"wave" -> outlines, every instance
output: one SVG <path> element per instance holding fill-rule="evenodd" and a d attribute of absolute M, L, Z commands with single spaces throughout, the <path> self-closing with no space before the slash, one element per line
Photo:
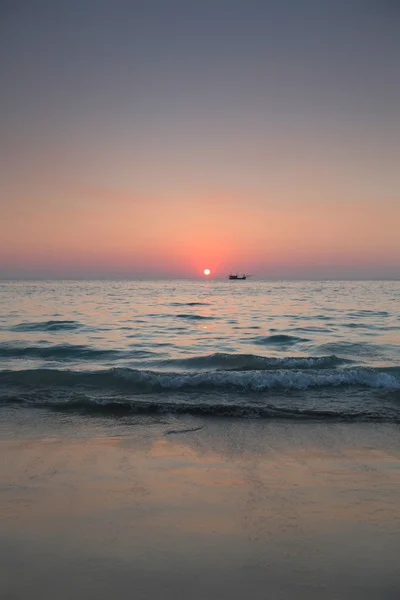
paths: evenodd
<path fill-rule="evenodd" d="M 17 397 L 9 396 L 7 400 L 8 404 L 22 404 L 29 407 L 44 408 L 62 412 L 71 411 L 94 415 L 101 414 L 115 416 L 133 414 L 169 414 L 201 416 L 241 418 L 259 418 L 279 420 L 346 422 L 381 422 L 400 423 L 400 414 L 370 410 L 322 410 L 277 407 L 273 405 L 253 406 L 246 404 L 231 402 L 198 402 L 194 403 L 186 402 L 124 399 L 125 400 L 116 400 L 111 398 L 101 399 L 95 399 L 83 396 L 67 399 L 52 400 L 42 396 L 40 400 L 31 399 L 27 395 L 23 400 Z M 165 433 L 179 433 L 178 430 Z M 192 429 L 196 431 L 202 429 L 202 427 Z"/>
<path fill-rule="evenodd" d="M 303 315 L 293 314 L 291 315 L 283 315 L 284 317 L 291 318 L 298 320 L 314 320 L 325 321 L 329 321 L 333 320 L 334 317 L 322 314 L 310 315 Z"/>
<path fill-rule="evenodd" d="M 23 322 L 16 325 L 10 328 L 10 330 L 15 331 L 25 332 L 34 331 L 56 331 L 75 330 L 83 327 L 83 324 L 76 321 L 70 320 L 48 320 L 50 321 L 36 322 Z"/>
<path fill-rule="evenodd" d="M 333 330 L 327 327 L 309 326 L 305 326 L 307 327 L 302 327 L 294 328 L 290 331 L 303 332 L 308 332 L 325 333 L 330 332 Z"/>
<path fill-rule="evenodd" d="M 0 386 L 24 388 L 82 388 L 96 390 L 111 390 L 134 394 L 158 393 L 166 391 L 183 392 L 221 392 L 258 393 L 273 390 L 305 390 L 314 388 L 357 387 L 391 390 L 400 390 L 400 368 L 377 369 L 358 367 L 348 367 L 340 369 L 308 371 L 296 370 L 256 371 L 217 371 L 195 372 L 164 372 L 124 368 L 117 368 L 99 371 L 77 371 L 53 369 L 45 369 L 10 371 L 0 371 Z"/>
<path fill-rule="evenodd" d="M 117 350 L 97 349 L 92 346 L 68 344 L 59 344 L 43 346 L 37 345 L 24 345 L 20 344 L 0 343 L 0 358 L 40 358 L 50 360 L 90 360 L 99 358 L 104 359 L 113 359 L 121 356 L 121 351 Z"/>
<path fill-rule="evenodd" d="M 172 302 L 167 305 L 171 306 L 210 306 L 211 304 L 207 302 Z"/>
<path fill-rule="evenodd" d="M 213 320 L 217 318 L 212 316 L 208 316 L 193 314 L 177 314 L 176 317 L 185 319 L 194 320 Z"/>
<path fill-rule="evenodd" d="M 154 359 L 153 365 L 158 368 L 173 368 L 197 370 L 253 371 L 258 370 L 297 369 L 326 369 L 351 364 L 352 360 L 331 355 L 316 357 L 309 356 L 299 357 L 272 357 L 253 354 L 244 354 L 218 353 L 174 359 L 157 360 L 157 353 L 150 351 L 131 348 L 123 349 L 107 349 L 84 345 L 69 344 L 27 345 L 23 342 L 15 343 L 0 343 L 0 359 L 38 359 L 58 361 L 97 360 L 109 360 Z M 166 342 L 152 344 L 155 347 L 171 346 Z"/>
<path fill-rule="evenodd" d="M 192 369 L 216 369 L 230 371 L 243 371 L 266 370 L 289 369 L 321 369 L 334 368 L 341 365 L 350 364 L 352 361 L 348 359 L 343 359 L 334 355 L 318 357 L 284 357 L 280 358 L 263 356 L 251 354 L 214 353 L 214 354 L 177 359 L 170 359 L 158 362 L 158 366 L 169 367 L 176 367 Z"/>
<path fill-rule="evenodd" d="M 369 316 L 373 317 L 377 316 L 386 317 L 390 315 L 390 313 L 386 311 L 375 310 L 367 309 L 360 309 L 358 310 L 349 310 L 348 313 L 349 314 L 353 316 L 369 317 Z"/>
<path fill-rule="evenodd" d="M 330 342 L 319 345 L 316 349 L 317 351 L 331 353 L 338 355 L 345 354 L 352 356 L 361 356 L 372 357 L 381 355 L 382 351 L 382 346 L 381 346 L 366 342 L 355 342 L 339 341 L 337 342 Z"/>
<path fill-rule="evenodd" d="M 374 421 L 400 423 L 400 367 L 382 368 L 345 367 L 337 369 L 271 370 L 243 371 L 166 372 L 120 368 L 97 371 L 78 371 L 55 369 L 46 369 L 11 371 L 0 371 L 0 404 L 4 407 L 11 405 L 65 411 L 80 411 L 90 414 L 104 413 L 109 415 L 170 413 L 208 416 L 308 420 Z"/>
<path fill-rule="evenodd" d="M 369 324 L 354 322 L 350 323 L 342 323 L 341 326 L 352 329 L 366 329 L 373 332 L 378 331 L 396 331 L 400 330 L 400 327 L 395 325 L 381 326 L 373 324 Z"/>
<path fill-rule="evenodd" d="M 300 342 L 306 342 L 310 341 L 309 339 L 300 337 L 281 334 L 275 334 L 277 335 L 265 336 L 260 336 L 252 339 L 253 343 L 261 345 L 293 345 Z"/>

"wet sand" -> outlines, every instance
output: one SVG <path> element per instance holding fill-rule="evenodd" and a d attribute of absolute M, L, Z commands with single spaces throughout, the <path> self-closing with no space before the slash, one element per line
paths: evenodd
<path fill-rule="evenodd" d="M 271 422 L 259 420 L 160 418 L 108 418 L 7 408 L 0 413 L 0 597 L 5 600 L 34 599 L 51 600 L 127 598 L 143 599 L 202 598 L 261 599 L 397 599 L 400 595 L 398 553 L 400 538 L 400 437 L 397 425 Z"/>

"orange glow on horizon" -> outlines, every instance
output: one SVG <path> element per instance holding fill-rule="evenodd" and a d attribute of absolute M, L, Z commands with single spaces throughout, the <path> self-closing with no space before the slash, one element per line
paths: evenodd
<path fill-rule="evenodd" d="M 380 273 L 385 277 L 398 274 L 400 251 L 397 227 L 400 211 L 399 199 L 379 199 L 381 209 L 377 208 L 378 199 L 356 200 L 346 203 L 326 199 L 323 203 L 308 199 L 298 191 L 295 201 L 291 199 L 296 194 L 266 194 L 264 199 L 250 193 L 223 193 L 218 188 L 210 201 L 210 194 L 192 193 L 184 197 L 178 194 L 172 201 L 162 194 L 144 199 L 141 195 L 117 190 L 101 192 L 88 190 L 84 206 L 72 203 L 73 193 L 60 194 L 64 201 L 56 214 L 49 210 L 51 198 L 40 201 L 33 196 L 28 210 L 22 210 L 23 202 L 9 202 L 0 224 L 0 276 L 15 278 L 20 274 L 44 277 L 148 277 L 217 278 L 225 277 L 231 272 L 250 272 L 257 276 L 296 277 L 366 275 Z M 80 199 L 83 194 L 78 188 L 75 195 Z M 155 209 L 159 218 L 152 218 Z"/>

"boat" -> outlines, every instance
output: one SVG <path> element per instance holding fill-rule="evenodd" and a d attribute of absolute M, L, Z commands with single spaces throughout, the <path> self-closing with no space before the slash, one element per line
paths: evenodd
<path fill-rule="evenodd" d="M 230 274 L 228 278 L 230 279 L 228 280 L 246 280 L 248 276 L 245 274 L 240 275 L 238 274 Z"/>

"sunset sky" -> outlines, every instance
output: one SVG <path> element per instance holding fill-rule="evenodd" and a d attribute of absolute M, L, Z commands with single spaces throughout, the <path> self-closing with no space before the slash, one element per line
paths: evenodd
<path fill-rule="evenodd" d="M 400 3 L 395 0 L 0 0 L 0 75 L 1 97 L 0 126 L 0 278 L 55 277 L 200 277 L 207 266 L 216 278 L 233 271 L 248 271 L 259 277 L 340 278 L 400 278 Z"/>

